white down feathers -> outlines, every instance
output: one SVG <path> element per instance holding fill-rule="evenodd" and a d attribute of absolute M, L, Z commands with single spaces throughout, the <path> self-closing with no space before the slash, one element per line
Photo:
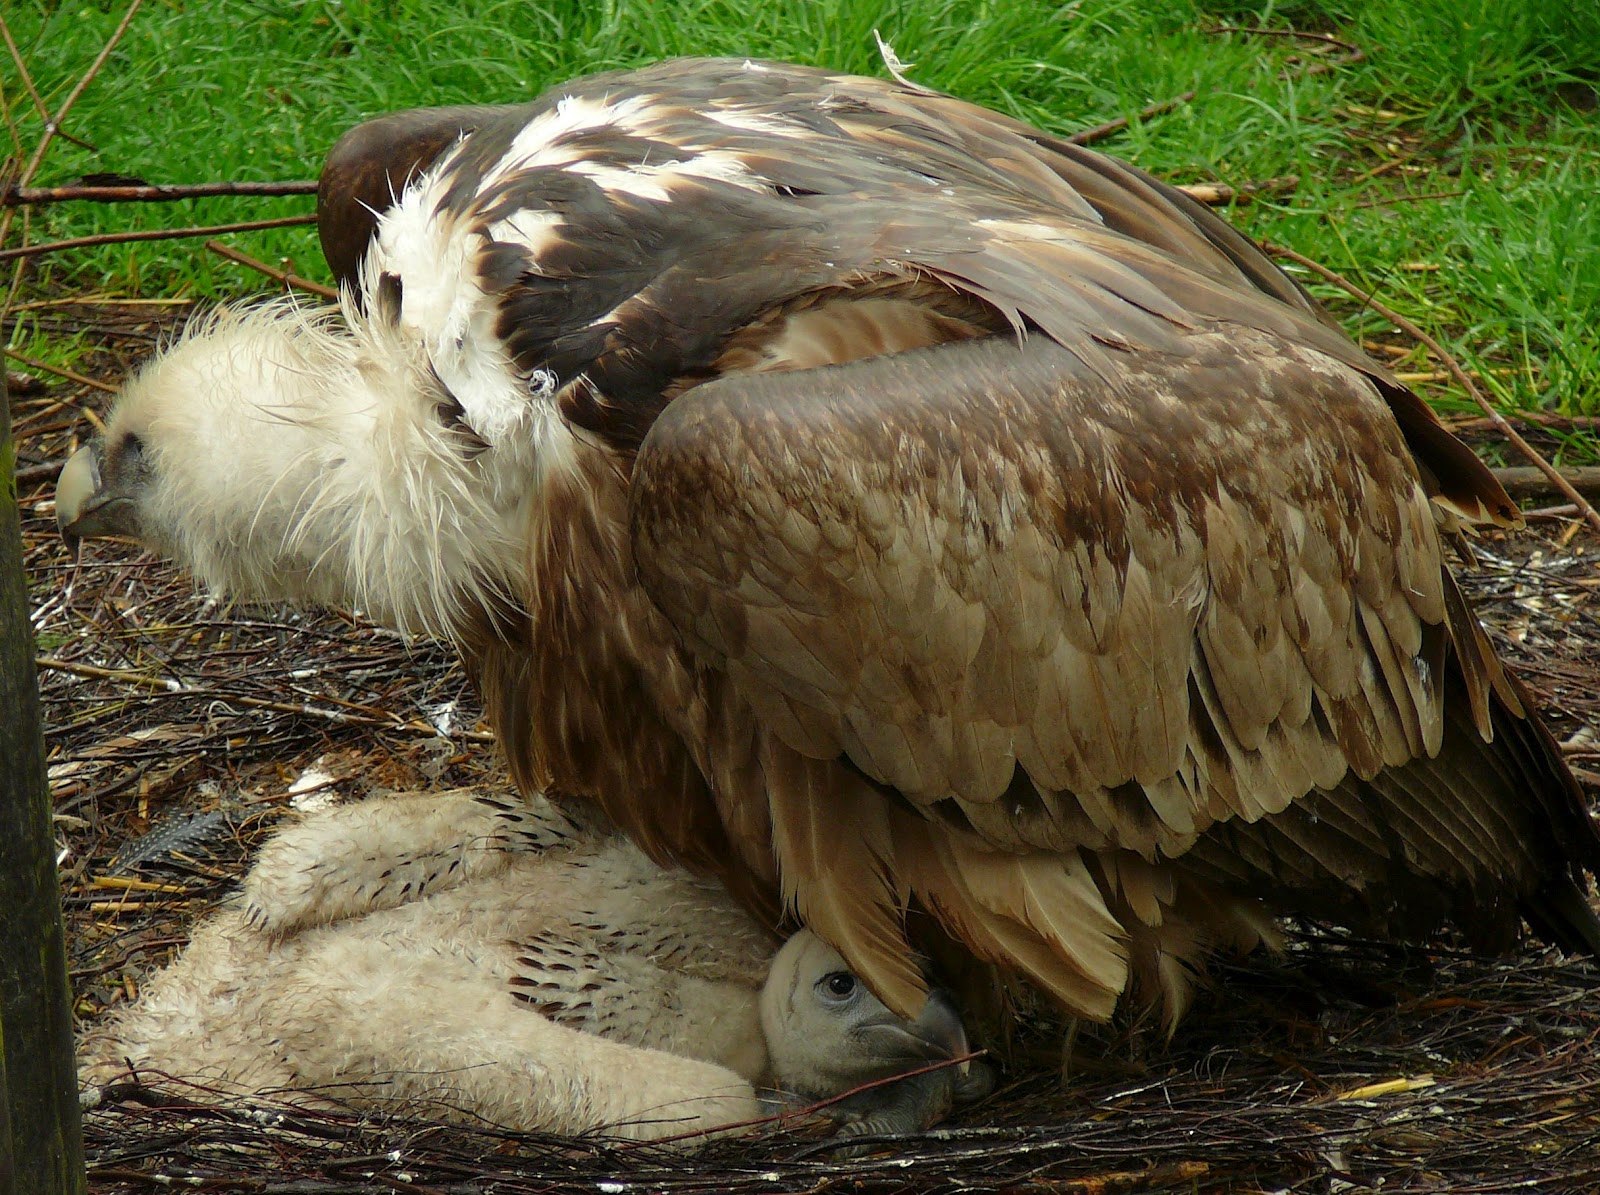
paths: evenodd
<path fill-rule="evenodd" d="M 757 1001 L 774 945 L 714 884 L 657 868 L 624 840 L 581 830 L 542 799 L 524 807 L 462 791 L 396 795 L 330 811 L 289 828 L 268 844 L 246 881 L 241 903 L 203 924 L 178 962 L 150 979 L 139 1001 L 94 1028 L 81 1045 L 81 1077 L 103 1085 L 131 1067 L 146 1081 L 165 1076 L 227 1095 L 272 1095 L 310 1107 L 376 1109 L 570 1134 L 597 1131 L 649 1140 L 749 1121 L 763 1115 L 752 1086 L 768 1069 Z"/>

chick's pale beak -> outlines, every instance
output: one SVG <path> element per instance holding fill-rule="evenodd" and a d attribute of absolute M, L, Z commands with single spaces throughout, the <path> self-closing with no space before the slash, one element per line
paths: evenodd
<path fill-rule="evenodd" d="M 134 501 L 102 483 L 99 445 L 97 441 L 81 448 L 63 465 L 56 487 L 56 510 L 58 529 L 70 544 L 83 539 L 116 535 L 137 536 L 139 531 Z"/>

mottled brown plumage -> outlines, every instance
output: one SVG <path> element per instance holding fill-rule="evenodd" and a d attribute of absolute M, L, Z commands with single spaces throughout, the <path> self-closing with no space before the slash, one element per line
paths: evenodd
<path fill-rule="evenodd" d="M 384 609 L 409 610 L 403 583 L 423 584 L 467 658 L 519 782 L 595 800 L 654 856 L 722 875 L 755 908 L 781 897 L 897 1010 L 914 1011 L 924 987 L 906 933 L 949 956 L 941 937 L 1044 988 L 1075 1014 L 1103 1018 L 1136 980 L 1181 1011 L 1187 966 L 1212 946 L 1270 936 L 1270 915 L 1294 911 L 1406 936 L 1453 918 L 1487 941 L 1508 937 L 1522 912 L 1562 943 L 1600 947 L 1600 932 L 1577 890 L 1600 852 L 1579 792 L 1521 689 L 1500 667 L 1444 564 L 1440 538 L 1463 521 L 1515 521 L 1516 509 L 1476 457 L 1251 244 L 1187 197 L 1138 170 L 971 105 L 902 85 L 777 64 L 692 60 L 576 81 L 522 107 L 406 114 L 354 131 L 331 153 L 320 202 L 327 254 L 370 316 L 354 338 L 407 363 L 406 400 L 435 404 L 459 457 L 441 494 L 498 495 L 494 528 L 522 545 L 412 581 L 351 569 Z M 422 172 L 376 223 L 355 213 L 378 183 Z"/>

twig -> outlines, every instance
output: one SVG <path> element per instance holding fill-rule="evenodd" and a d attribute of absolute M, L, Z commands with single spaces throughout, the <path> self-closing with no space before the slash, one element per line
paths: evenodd
<path fill-rule="evenodd" d="M 91 293 L 85 294 L 75 294 L 35 300 L 12 306 L 10 313 L 80 306 L 128 308 L 147 307 L 175 307 L 192 306 L 198 301 L 192 297 L 124 297 L 101 293 Z"/>
<path fill-rule="evenodd" d="M 227 259 L 257 271 L 286 287 L 299 289 L 330 300 L 338 300 L 339 294 L 337 290 L 294 274 L 280 270 L 215 240 L 206 240 L 205 248 Z"/>
<path fill-rule="evenodd" d="M 1494 468 L 1493 473 L 1513 499 L 1523 500 L 1547 497 L 1560 492 L 1540 469 L 1525 466 Z M 1600 499 L 1600 465 L 1562 469 L 1560 474 L 1574 490 Z"/>
<path fill-rule="evenodd" d="M 1230 204 L 1246 204 L 1259 195 L 1293 193 L 1297 188 L 1300 180 L 1298 175 L 1285 175 L 1237 186 L 1216 182 L 1189 184 L 1182 185 L 1177 188 L 1199 202 L 1208 206 L 1224 206 Z"/>
<path fill-rule="evenodd" d="M 14 349 L 4 348 L 4 355 L 29 367 L 61 377 L 72 382 L 114 394 L 118 392 L 118 388 L 62 367 L 57 367 L 25 355 Z"/>
<path fill-rule="evenodd" d="M 1049 1195 L 1117 1195 L 1173 1189 L 1195 1189 L 1198 1181 L 1211 1174 L 1212 1164 L 1202 1161 L 1181 1161 L 1174 1163 L 1153 1164 L 1144 1169 L 1113 1171 L 1079 1177 L 1030 1176 L 1008 1189 L 1023 1192 L 1040 1192 Z"/>
<path fill-rule="evenodd" d="M 87 70 L 65 99 L 52 118 L 46 122 L 43 136 L 18 180 L 18 186 L 24 186 L 32 180 L 63 120 L 89 85 L 98 74 L 132 22 L 144 0 L 131 0 L 119 23 Z"/>
<path fill-rule="evenodd" d="M 144 0 L 132 0 L 119 23 L 94 60 L 52 117 L 45 121 L 43 134 L 27 164 L 14 181 L 17 186 L 25 186 L 32 180 L 63 120 L 82 94 L 97 75 L 125 33 Z M 19 265 L 13 272 L 11 283 L 0 310 L 0 314 L 8 311 L 20 291 L 24 269 Z M 13 210 L 0 208 L 0 245 L 4 244 L 12 228 Z M 22 241 L 28 241 L 29 213 L 24 209 Z M 5 253 L 0 253 L 0 260 L 6 259 Z M 7 29 L 7 41 L 11 40 Z"/>
<path fill-rule="evenodd" d="M 1189 90 L 1171 99 L 1159 102 L 1148 106 L 1132 117 L 1121 117 L 1073 134 L 1065 138 L 1070 145 L 1085 146 L 1104 140 L 1124 130 L 1134 121 L 1142 122 L 1163 114 L 1195 99 L 1197 91 Z M 1301 73 L 1306 76 L 1321 73 L 1334 67 L 1352 64 L 1365 58 L 1364 51 L 1351 45 L 1349 55 L 1337 62 L 1314 64 Z"/>
<path fill-rule="evenodd" d="M 1516 413 L 1515 421 L 1531 423 L 1556 431 L 1576 431 L 1583 430 L 1594 432 L 1600 429 L 1600 416 L 1567 416 L 1538 411 L 1523 410 Z M 1491 421 L 1481 416 L 1462 416 L 1443 420 L 1452 433 L 1470 432 L 1492 426 Z"/>
<path fill-rule="evenodd" d="M 1398 372 L 1394 375 L 1396 379 L 1409 386 L 1445 382 L 1453 377 L 1447 369 Z M 1470 371 L 1471 376 L 1478 378 L 1489 376 L 1507 376 L 1519 374 L 1521 370 L 1511 367 Z"/>
<path fill-rule="evenodd" d="M 0 13 L 0 35 L 3 39 L 25 89 L 31 99 L 37 114 L 43 123 L 49 121 L 49 112 L 34 83 L 26 63 L 3 15 Z M 17 148 L 20 155 L 21 146 L 19 141 Z"/>
<path fill-rule="evenodd" d="M 1400 346 L 1364 338 L 1360 342 L 1363 349 L 1372 354 L 1385 356 L 1394 359 L 1411 356 L 1416 350 L 1416 346 Z"/>
<path fill-rule="evenodd" d="M 1351 66 L 1366 60 L 1366 51 L 1356 48 L 1354 52 L 1343 58 L 1335 61 L 1323 61 L 1312 64 L 1299 73 L 1301 78 L 1307 78 L 1326 73 L 1339 68 Z"/>
<path fill-rule="evenodd" d="M 39 668 L 97 679 L 112 680 L 169 695 L 206 698 L 243 707 L 321 719 L 344 725 L 367 726 L 449 739 L 456 736 L 442 734 L 435 726 L 417 719 L 407 720 L 396 715 L 385 717 L 323 708 L 306 703 L 283 702 L 230 692 L 211 687 L 189 685 L 177 680 L 126 670 L 111 669 L 40 655 L 35 662 Z M 478 742 L 494 742 L 494 737 L 486 731 L 463 730 L 458 733 L 459 737 Z"/>
<path fill-rule="evenodd" d="M 1460 189 L 1454 190 L 1420 193 L 1409 193 L 1358 201 L 1352 207 L 1358 209 L 1369 209 L 1411 202 L 1417 202 L 1458 197 L 1466 193 Z"/>
<path fill-rule="evenodd" d="M 1205 34 L 1213 34 L 1239 33 L 1262 36 L 1299 39 L 1316 42 L 1332 46 L 1348 54 L 1361 53 L 1360 47 L 1324 33 L 1300 30 L 1291 28 L 1285 29 L 1256 26 L 1235 26 L 1223 25 L 1204 29 Z"/>
<path fill-rule="evenodd" d="M 209 226 L 130 231 L 95 235 L 33 245 L 27 245 L 0 251 L 0 261 L 31 257 L 62 250 L 76 249 L 111 244 L 213 236 L 219 234 L 305 225 L 316 222 L 314 213 L 296 216 Z"/>
<path fill-rule="evenodd" d="M 1428 142 L 1420 142 L 1405 152 L 1389 159 L 1355 177 L 1349 185 L 1353 188 L 1401 167 L 1414 160 L 1431 146 Z"/>
<path fill-rule="evenodd" d="M 316 193 L 318 183 L 314 180 L 293 180 L 280 182 L 221 182 L 190 184 L 152 184 L 108 186 L 78 185 L 39 187 L 13 186 L 0 193 L 0 206 L 11 207 L 50 204 L 71 201 L 86 201 L 106 203 L 137 202 L 157 202 L 216 196 L 296 196 Z"/>
<path fill-rule="evenodd" d="M 1141 122 L 1170 111 L 1185 103 L 1192 101 L 1197 95 L 1196 90 L 1189 90 L 1176 97 L 1150 105 L 1132 117 L 1121 117 L 1073 134 L 1064 139 L 1069 143 L 1078 146 L 1086 146 L 1106 139 L 1125 129 L 1134 120 Z"/>
<path fill-rule="evenodd" d="M 64 463 L 60 461 L 50 461 L 45 463 L 16 469 L 14 473 L 14 481 L 17 486 L 25 486 L 55 478 L 59 473 Z"/>
<path fill-rule="evenodd" d="M 1523 438 L 1506 418 L 1486 398 L 1452 354 L 1448 353 L 1438 341 L 1414 323 L 1385 305 L 1337 272 L 1294 250 L 1269 242 L 1263 242 L 1263 248 L 1272 255 L 1296 262 L 1347 293 L 1380 316 L 1424 344 L 1445 367 L 1484 413 L 1496 430 L 1516 447 L 1559 493 L 1568 499 L 1591 526 L 1600 532 L 1600 513 L 1539 453 Z"/>
<path fill-rule="evenodd" d="M 1364 61 L 1367 57 L 1365 49 L 1327 34 L 1293 29 L 1282 29 L 1254 26 L 1218 26 L 1204 30 L 1209 34 L 1241 33 L 1262 36 L 1299 39 L 1333 47 L 1341 52 L 1343 56 L 1334 60 L 1326 60 L 1310 64 L 1298 73 L 1303 79 Z"/>

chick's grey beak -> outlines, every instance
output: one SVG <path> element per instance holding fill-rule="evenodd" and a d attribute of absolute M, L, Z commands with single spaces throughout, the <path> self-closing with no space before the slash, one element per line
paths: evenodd
<path fill-rule="evenodd" d="M 948 1058 L 959 1057 L 970 1052 L 967 1036 L 959 1014 L 951 998 L 940 989 L 933 989 L 930 994 L 922 1012 L 913 1024 L 914 1031 L 926 1042 L 936 1058 Z"/>
<path fill-rule="evenodd" d="M 863 1034 L 870 1037 L 873 1052 L 879 1057 L 912 1066 L 961 1056 L 969 1052 L 968 1040 L 959 1015 L 951 999 L 942 990 L 931 990 L 922 1011 L 914 1021 L 905 1021 L 884 1010 L 885 1016 L 862 1027 Z"/>
<path fill-rule="evenodd" d="M 139 529 L 135 505 L 131 498 L 102 483 L 99 445 L 98 440 L 79 449 L 63 466 L 56 486 L 56 512 L 58 528 L 70 545 L 82 539 L 119 535 L 138 537 Z"/>

